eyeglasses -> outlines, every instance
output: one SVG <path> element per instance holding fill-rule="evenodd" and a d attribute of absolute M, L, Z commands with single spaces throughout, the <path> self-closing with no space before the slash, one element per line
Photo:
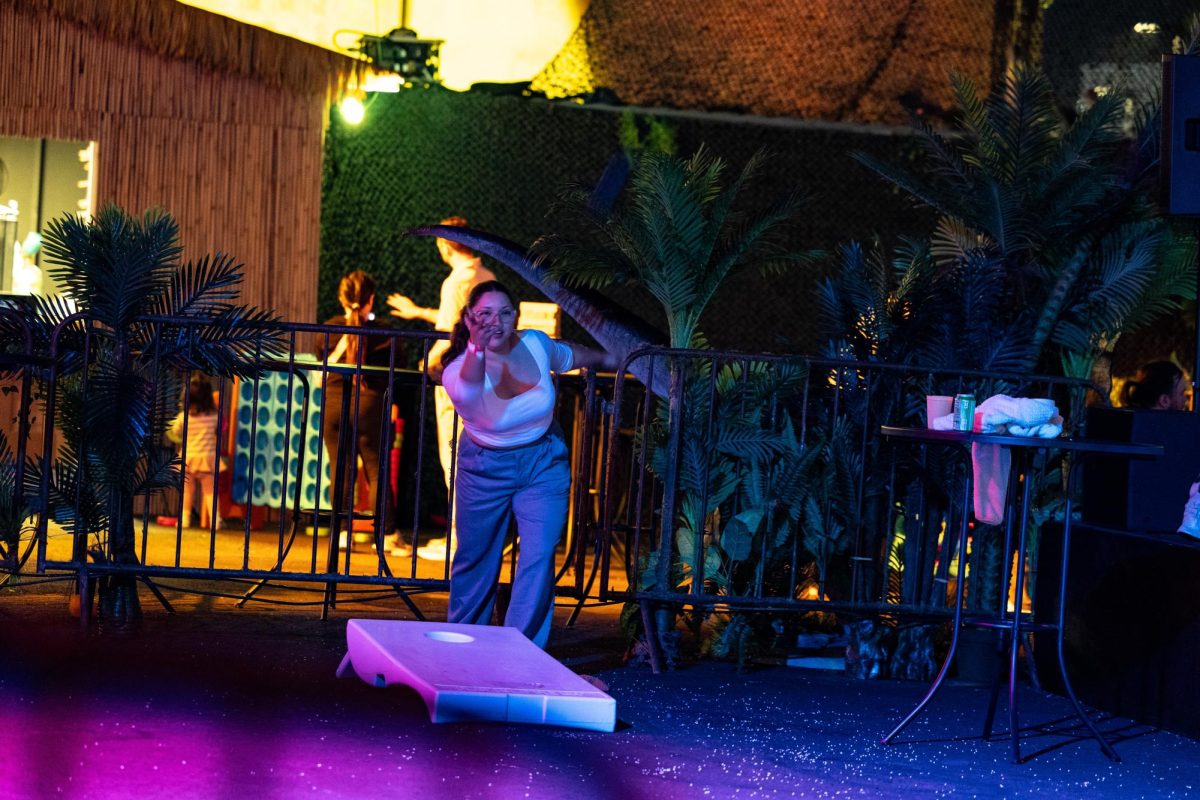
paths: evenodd
<path fill-rule="evenodd" d="M 516 319 L 517 313 L 515 309 L 509 308 L 501 310 L 497 313 L 489 309 L 474 312 L 475 317 L 478 322 L 487 325 L 493 324 L 498 319 L 505 323 L 509 323 Z"/>

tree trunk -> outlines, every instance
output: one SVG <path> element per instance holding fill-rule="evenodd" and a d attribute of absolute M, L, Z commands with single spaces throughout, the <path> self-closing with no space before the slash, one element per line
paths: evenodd
<path fill-rule="evenodd" d="M 137 579 L 134 575 L 114 574 L 105 577 L 100 583 L 100 595 L 99 616 L 103 627 L 118 632 L 128 632 L 139 628 L 143 617 L 137 587 Z M 132 492 L 116 487 L 110 494 L 110 521 L 108 559 L 113 565 L 133 565 L 138 563 L 133 521 L 134 498 Z"/>
<path fill-rule="evenodd" d="M 645 322 L 598 293 L 580 289 L 572 289 L 548 278 L 530 261 L 524 248 L 501 237 L 463 227 L 438 225 L 412 229 L 409 234 L 442 237 L 490 256 L 507 266 L 557 304 L 564 313 L 571 317 L 608 352 L 620 358 L 643 347 L 663 343 L 662 335 Z M 661 397 L 667 395 L 666 371 L 661 363 L 652 366 L 651 359 L 641 358 L 629 370 L 654 393 Z"/>

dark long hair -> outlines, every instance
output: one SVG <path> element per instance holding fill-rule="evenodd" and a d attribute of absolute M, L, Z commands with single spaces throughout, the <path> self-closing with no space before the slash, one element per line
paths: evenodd
<path fill-rule="evenodd" d="M 356 327 L 363 325 L 362 307 L 366 305 L 374 295 L 376 287 L 374 280 L 364 271 L 356 270 L 343 277 L 339 283 L 338 292 L 339 301 L 345 309 L 349 310 L 346 325 Z M 347 342 L 346 363 L 357 364 L 359 355 L 361 336 L 350 336 Z"/>
<path fill-rule="evenodd" d="M 205 415 L 215 413 L 216 408 L 213 398 L 213 389 L 209 380 L 201 375 L 194 375 L 190 378 L 188 390 L 188 399 L 189 413 L 193 413 Z"/>
<path fill-rule="evenodd" d="M 469 340 L 469 331 L 464 320 L 467 312 L 473 308 L 484 294 L 491 292 L 497 292 L 506 296 L 511 304 L 514 296 L 500 281 L 491 280 L 476 284 L 471 290 L 466 303 L 460 311 L 460 315 L 451 332 L 449 346 L 442 356 L 440 363 L 442 370 L 451 363 L 464 351 Z"/>
<path fill-rule="evenodd" d="M 1163 395 L 1171 395 L 1177 384 L 1183 377 L 1183 372 L 1179 367 L 1168 361 L 1155 361 L 1147 364 L 1140 368 L 1135 380 L 1128 381 L 1124 386 L 1121 393 L 1123 406 L 1138 409 L 1153 409 Z"/>

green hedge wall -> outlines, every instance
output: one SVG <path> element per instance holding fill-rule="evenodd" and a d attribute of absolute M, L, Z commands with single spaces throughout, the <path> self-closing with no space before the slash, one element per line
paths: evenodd
<path fill-rule="evenodd" d="M 363 124 L 351 128 L 333 111 L 327 140 L 323 196 L 319 320 L 337 313 L 336 282 L 347 271 L 363 267 L 375 277 L 383 294 L 400 291 L 427 305 L 435 305 L 445 270 L 430 239 L 404 236 L 406 229 L 460 213 L 476 227 L 527 245 L 556 226 L 547 216 L 560 189 L 568 183 L 592 184 L 619 146 L 622 111 L 518 97 L 454 92 L 435 87 L 371 96 Z M 848 239 L 882 235 L 886 240 L 927 230 L 932 220 L 850 158 L 851 151 L 862 150 L 891 160 L 913 160 L 916 151 L 907 133 L 890 130 L 713 115 L 677 115 L 664 118 L 680 155 L 688 155 L 703 143 L 738 168 L 754 151 L 765 147 L 774 155 L 769 168 L 747 196 L 750 207 L 799 186 L 813 199 L 790 233 L 796 246 L 832 249 Z M 729 281 L 701 325 L 715 346 L 757 351 L 813 352 L 817 347 L 811 297 L 822 269 L 769 280 L 748 273 Z M 638 291 L 621 290 L 614 297 L 658 325 L 656 306 Z M 542 299 L 534 289 L 497 268 L 522 299 Z M 580 336 L 579 330 L 566 322 L 563 335 Z M 645 130 L 645 116 L 633 118 Z"/>

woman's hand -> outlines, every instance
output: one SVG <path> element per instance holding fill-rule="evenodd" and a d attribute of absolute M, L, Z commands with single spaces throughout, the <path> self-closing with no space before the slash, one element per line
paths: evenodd
<path fill-rule="evenodd" d="M 386 301 L 392 315 L 406 319 L 419 319 L 433 325 L 437 325 L 439 317 L 438 309 L 419 306 L 408 297 L 397 293 L 393 293 L 387 297 Z"/>
<path fill-rule="evenodd" d="M 407 319 L 417 317 L 422 309 L 415 304 L 409 297 L 396 293 L 388 296 L 386 301 L 391 310 L 392 315 Z"/>
<path fill-rule="evenodd" d="M 473 311 L 468 310 L 463 316 L 466 325 L 468 329 L 470 342 L 480 349 L 486 349 L 489 342 L 501 333 L 500 327 L 494 323 L 488 324 L 479 320 Z"/>

